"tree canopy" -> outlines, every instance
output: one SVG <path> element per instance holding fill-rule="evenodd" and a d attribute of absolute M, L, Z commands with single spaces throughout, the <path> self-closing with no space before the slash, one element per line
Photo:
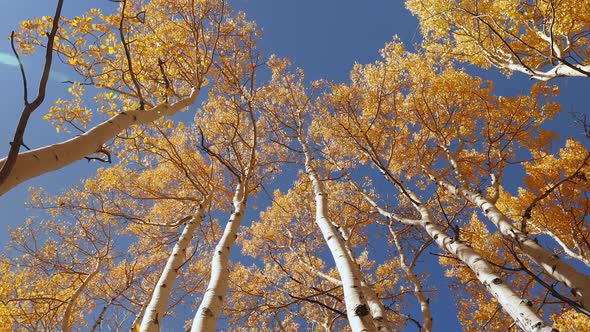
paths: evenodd
<path fill-rule="evenodd" d="M 590 329 L 590 188 L 588 183 L 590 126 L 582 113 L 576 127 L 584 136 L 548 129 L 563 107 L 556 100 L 561 88 L 550 80 L 588 79 L 588 18 L 575 9 L 579 1 L 406 1 L 406 6 L 419 18 L 423 41 L 409 46 L 396 37 L 383 46 L 376 61 L 355 64 L 344 82 L 308 79 L 292 60 L 263 52 L 261 28 L 225 0 L 117 0 L 110 10 L 93 9 L 70 18 L 60 13 L 23 21 L 11 40 L 25 79 L 22 57 L 41 50 L 46 54 L 43 75 L 49 75 L 53 55 L 78 75 L 66 83 L 69 97 L 54 100 L 43 116 L 33 112 L 43 104 L 30 107 L 25 95 L 24 120 L 18 125 L 10 155 L 0 161 L 0 196 L 34 177 L 52 177 L 52 172 L 82 159 L 104 166 L 83 181 L 60 192 L 31 188 L 29 204 L 34 213 L 9 233 L 10 240 L 0 257 L 0 330 L 112 330 L 155 331 L 172 326 L 193 331 L 229 330 L 234 331 L 361 331 L 444 330 L 445 317 L 437 317 L 434 302 L 448 288 L 454 298 L 454 312 L 464 330 L 581 331 Z M 502 95 L 469 64 L 489 69 L 493 65 L 505 73 L 522 72 L 538 81 L 515 95 Z M 65 141 L 26 151 L 21 150 L 29 116 L 39 116 L 70 137 Z M 192 121 L 179 121 L 177 112 L 190 112 Z"/>

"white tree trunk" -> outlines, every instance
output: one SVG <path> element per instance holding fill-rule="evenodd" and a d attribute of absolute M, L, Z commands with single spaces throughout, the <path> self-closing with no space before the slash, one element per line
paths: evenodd
<path fill-rule="evenodd" d="M 138 332 L 140 331 L 141 323 L 145 314 L 148 305 L 153 293 L 155 289 L 156 284 L 152 289 L 150 293 L 146 298 L 146 299 L 143 303 L 138 313 L 135 317 L 134 321 L 132 322 L 132 326 L 131 331 L 134 332 Z"/>
<path fill-rule="evenodd" d="M 145 315 L 141 323 L 140 331 L 151 332 L 159 331 L 161 326 L 161 321 L 164 317 L 168 301 L 173 288 L 174 282 L 178 274 L 179 269 L 186 260 L 188 247 L 193 237 L 194 232 L 200 225 L 204 218 L 204 214 L 210 198 L 206 198 L 204 202 L 200 204 L 194 216 L 189 219 L 177 243 L 176 243 L 163 271 L 157 283 L 149 304 L 146 309 Z"/>
<path fill-rule="evenodd" d="M 0 195 L 2 195 L 21 183 L 32 178 L 64 167 L 100 150 L 104 143 L 115 137 L 119 133 L 130 126 L 135 125 L 150 123 L 162 117 L 172 115 L 194 103 L 199 93 L 199 89 L 193 89 L 190 96 L 170 105 L 164 103 L 147 110 L 133 110 L 121 112 L 81 135 L 60 143 L 50 145 L 29 151 L 20 153 L 8 178 L 0 187 Z M 0 168 L 5 163 L 6 157 L 0 161 Z"/>
<path fill-rule="evenodd" d="M 559 244 L 567 255 L 570 257 L 578 260 L 585 264 L 586 266 L 590 267 L 590 259 L 587 258 L 582 255 L 575 252 L 570 248 L 556 235 L 552 232 L 548 230 L 547 229 L 544 233 L 549 236 Z"/>
<path fill-rule="evenodd" d="M 536 79 L 542 81 L 548 81 L 560 77 L 589 77 L 588 72 L 590 72 L 590 65 L 586 65 L 574 64 L 575 69 L 563 63 L 559 63 L 547 71 L 537 70 L 538 69 L 532 70 L 517 62 L 506 61 L 502 62 L 493 60 L 489 57 L 488 59 L 491 63 L 496 66 L 503 69 L 508 69 L 514 71 L 518 71 L 530 75 L 531 79 Z"/>
<path fill-rule="evenodd" d="M 419 302 L 422 315 L 422 327 L 421 331 L 426 332 L 432 332 L 432 316 L 429 303 L 429 298 L 424 294 L 423 290 L 423 286 L 421 281 L 414 272 L 412 267 L 407 264 L 405 254 L 402 247 L 399 237 L 392 228 L 393 227 L 389 226 L 390 233 L 399 252 L 399 257 L 400 265 L 406 274 L 406 275 L 410 281 L 414 286 L 414 295 Z"/>
<path fill-rule="evenodd" d="M 389 321 L 386 319 L 385 308 L 372 287 L 366 283 L 363 277 L 360 273 L 360 268 L 358 278 L 361 280 L 362 292 L 365 297 L 377 331 L 386 332 L 390 332 Z M 342 240 L 349 256 L 353 264 L 360 267 L 357 262 L 355 255 L 349 245 L 350 233 L 342 227 L 338 227 L 338 225 L 332 222 L 332 224 L 339 232 L 342 238 Z"/>
<path fill-rule="evenodd" d="M 71 331 L 72 325 L 71 317 L 74 310 L 75 305 L 80 295 L 87 287 L 90 282 L 99 272 L 102 264 L 103 258 L 99 258 L 93 271 L 85 277 L 82 283 L 75 291 L 70 298 L 66 307 L 62 320 L 62 331 L 67 332 Z"/>
<path fill-rule="evenodd" d="M 463 189 L 463 193 L 472 203 L 481 208 L 487 218 L 499 229 L 501 234 L 505 237 L 511 238 L 518 244 L 522 251 L 536 263 L 542 267 L 549 276 L 558 281 L 563 283 L 571 289 L 571 293 L 575 296 L 578 303 L 586 309 L 590 310 L 590 278 L 577 270 L 563 260 L 558 256 L 553 254 L 542 247 L 535 241 L 530 238 L 528 234 L 522 232 L 513 226 L 509 219 L 492 203 L 482 195 L 465 189 Z"/>
<path fill-rule="evenodd" d="M 237 232 L 244 215 L 247 198 L 245 184 L 241 182 L 237 185 L 233 199 L 233 211 L 225 228 L 222 236 L 215 249 L 212 260 L 211 267 L 211 276 L 205 293 L 198 309 L 195 314 L 192 325 L 191 332 L 208 332 L 215 331 L 216 323 L 222 309 L 223 300 L 227 287 L 229 275 L 229 271 L 228 267 L 230 251 L 237 237 Z"/>
<path fill-rule="evenodd" d="M 382 303 L 379 299 L 374 289 L 363 281 L 361 281 L 362 291 L 367 301 L 371 315 L 377 331 L 386 332 L 390 332 L 391 330 L 389 324 L 389 322 L 386 318 L 385 308 Z"/>
<path fill-rule="evenodd" d="M 375 324 L 378 331 L 384 331 L 382 332 L 390 331 L 388 324 L 389 323 L 385 318 L 385 309 L 382 303 L 378 298 L 373 288 L 368 285 L 363 281 L 361 281 L 362 291 L 365 296 Z M 302 264 L 308 269 L 320 277 L 334 284 L 335 285 L 342 286 L 342 281 L 324 273 L 320 271 L 311 265 L 300 259 Z M 350 249 L 349 252 L 350 255 Z"/>
<path fill-rule="evenodd" d="M 414 207 L 420 212 L 421 220 L 411 220 L 403 218 L 387 212 L 380 207 L 365 193 L 361 191 L 366 200 L 377 209 L 378 212 L 389 219 L 395 219 L 402 223 L 409 225 L 422 227 L 442 250 L 448 252 L 468 266 L 475 274 L 478 279 L 496 299 L 502 307 L 512 318 L 521 329 L 528 332 L 553 332 L 552 327 L 545 323 L 541 317 L 531 308 L 530 301 L 520 298 L 494 271 L 491 265 L 473 249 L 460 241 L 456 241 L 442 231 L 438 225 L 434 223 L 429 211 L 414 193 L 407 189 L 404 190 L 412 198 Z"/>
<path fill-rule="evenodd" d="M 495 203 L 495 198 L 491 200 L 485 197 L 481 193 L 470 190 L 465 182 L 456 162 L 447 147 L 443 147 L 454 170 L 459 181 L 462 185 L 458 186 L 443 180 L 438 179 L 423 168 L 432 181 L 443 187 L 456 196 L 463 197 L 472 204 L 480 208 L 484 214 L 498 229 L 503 237 L 510 239 L 532 260 L 538 265 L 541 266 L 548 275 L 555 280 L 563 283 L 569 288 L 579 304 L 585 309 L 590 310 L 590 277 L 578 271 L 559 257 L 542 247 L 527 234 L 514 227 L 510 219 L 499 210 Z"/>
<path fill-rule="evenodd" d="M 316 207 L 316 223 L 319 227 L 333 257 L 342 282 L 344 297 L 347 313 L 347 317 L 352 331 L 377 331 L 368 307 L 367 302 L 362 293 L 361 273 L 348 254 L 345 246 L 336 229 L 328 219 L 327 214 L 327 200 L 325 191 L 317 173 L 311 163 L 311 157 L 307 145 L 300 137 L 299 140 L 305 155 L 305 164 L 306 172 L 312 184 L 315 197 Z"/>
<path fill-rule="evenodd" d="M 483 284 L 502 307 L 506 313 L 508 313 L 520 328 L 528 332 L 550 332 L 554 331 L 532 308 L 529 301 L 522 298 L 509 287 L 502 279 L 499 275 L 495 273 L 491 265 L 472 248 L 459 241 L 455 241 L 430 220 L 429 213 L 426 220 L 423 218 L 422 226 L 435 241 L 440 248 L 450 253 L 468 266 L 475 274 L 479 281 Z"/>

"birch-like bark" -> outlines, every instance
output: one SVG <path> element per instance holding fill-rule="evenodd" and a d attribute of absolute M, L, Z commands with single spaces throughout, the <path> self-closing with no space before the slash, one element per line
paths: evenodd
<path fill-rule="evenodd" d="M 378 298 L 376 293 L 373 288 L 368 285 L 361 278 L 362 291 L 367 300 L 367 305 L 368 305 L 376 327 L 378 331 L 386 332 L 391 330 L 388 324 L 389 323 L 385 318 L 385 308 L 382 303 Z M 326 274 L 309 264 L 299 257 L 303 265 L 318 276 L 338 286 L 342 286 L 342 281 L 338 279 Z M 350 248 L 347 245 L 347 250 L 350 256 L 353 257 Z M 355 262 L 354 257 L 352 261 Z"/>
<path fill-rule="evenodd" d="M 140 331 L 150 332 L 159 331 L 161 326 L 161 321 L 164 317 L 168 301 L 173 288 L 174 282 L 178 274 L 179 270 L 186 260 L 188 247 L 193 237 L 194 232 L 201 224 L 204 218 L 204 214 L 210 198 L 206 198 L 204 202 L 200 204 L 194 216 L 189 219 L 177 243 L 176 243 L 163 271 L 157 283 L 149 304 L 146 309 L 146 313 L 141 323 Z"/>
<path fill-rule="evenodd" d="M 366 283 L 361 274 L 358 275 L 361 281 L 362 291 L 374 321 L 375 326 L 378 331 L 386 332 L 390 332 L 389 322 L 386 320 L 385 308 L 372 287 Z M 355 266 L 359 266 L 354 253 L 348 244 L 350 237 L 350 233 L 346 231 L 343 227 L 337 227 L 337 224 L 332 223 L 338 230 L 341 236 L 349 256 Z"/>
<path fill-rule="evenodd" d="M 316 207 L 316 223 L 319 227 L 333 257 L 342 282 L 344 297 L 347 313 L 347 317 L 352 331 L 375 331 L 377 330 L 365 298 L 362 291 L 361 273 L 348 254 L 345 246 L 336 229 L 328 219 L 327 214 L 327 200 L 325 191 L 317 173 L 311 162 L 311 156 L 307 145 L 299 135 L 298 139 L 305 156 L 305 166 L 306 172 L 312 184 L 315 197 Z"/>
<path fill-rule="evenodd" d="M 74 310 L 75 305 L 82 292 L 86 289 L 88 285 L 91 281 L 100 271 L 103 259 L 99 258 L 93 271 L 85 277 L 82 283 L 75 291 L 70 298 L 66 307 L 62 320 L 62 331 L 67 332 L 71 331 L 72 325 L 71 317 Z"/>
<path fill-rule="evenodd" d="M 548 81 L 560 77 L 589 77 L 590 65 L 571 64 L 571 67 L 563 63 L 559 63 L 547 71 L 533 70 L 515 62 L 505 62 L 493 61 L 489 60 L 492 64 L 503 69 L 508 69 L 512 71 L 518 71 L 530 75 L 531 79 L 536 79 L 542 81 Z"/>
<path fill-rule="evenodd" d="M 480 50 L 491 65 L 495 66 L 501 69 L 507 69 L 511 71 L 517 71 L 529 75 L 531 79 L 536 79 L 542 81 L 548 81 L 560 77 L 590 77 L 590 65 L 571 63 L 562 56 L 563 52 L 553 37 L 541 31 L 537 31 L 537 35 L 548 43 L 552 51 L 552 58 L 550 63 L 554 66 L 543 72 L 541 63 L 535 66 L 526 64 L 518 53 L 516 53 L 509 47 L 507 51 L 500 48 L 487 49 L 480 40 L 475 41 L 480 45 Z M 477 19 L 484 24 L 498 37 L 505 42 L 505 38 L 498 33 L 495 29 L 479 15 L 471 14 Z M 470 34 L 470 29 L 458 23 L 456 26 Z M 557 64 L 552 63 L 557 59 Z"/>
<path fill-rule="evenodd" d="M 114 116 L 81 135 L 60 143 L 50 145 L 19 154 L 15 164 L 9 176 L 0 187 L 0 195 L 4 194 L 21 183 L 35 177 L 64 167 L 88 155 L 98 152 L 105 143 L 130 126 L 150 123 L 162 117 L 171 116 L 194 103 L 199 93 L 199 89 L 195 88 L 191 92 L 190 96 L 173 104 L 162 103 L 150 109 L 124 111 Z M 0 168 L 6 161 L 6 157 L 0 161 Z"/>
<path fill-rule="evenodd" d="M 217 320 L 222 309 L 223 299 L 228 285 L 229 271 L 228 267 L 230 251 L 237 237 L 237 232 L 244 215 L 247 199 L 246 184 L 239 182 L 236 188 L 233 199 L 233 211 L 225 228 L 222 236 L 215 249 L 211 265 L 211 276 L 205 293 L 193 320 L 191 332 L 206 332 L 215 331 Z"/>
<path fill-rule="evenodd" d="M 590 259 L 582 255 L 575 252 L 563 242 L 560 237 L 556 235 L 552 232 L 548 230 L 547 229 L 544 233 L 549 236 L 559 244 L 568 256 L 578 260 L 585 264 L 586 266 L 590 267 Z"/>
<path fill-rule="evenodd" d="M 379 299 L 374 289 L 369 285 L 361 279 L 362 292 L 366 299 L 372 317 L 377 331 L 386 332 L 392 331 L 390 327 L 386 318 L 385 308 L 383 304 Z"/>
<path fill-rule="evenodd" d="M 134 332 L 139 332 L 141 325 L 141 323 L 145 314 L 148 305 L 154 291 L 155 291 L 155 287 L 154 287 L 142 305 L 132 324 L 132 327 L 131 331 Z"/>
<path fill-rule="evenodd" d="M 464 187 L 461 188 L 442 180 L 438 180 L 433 176 L 429 174 L 431 179 L 455 195 L 465 197 L 467 200 L 481 209 L 486 217 L 498 228 L 502 236 L 513 240 L 530 259 L 543 268 L 547 275 L 555 280 L 563 283 L 571 289 L 571 293 L 575 296 L 577 302 L 585 309 L 590 310 L 590 277 L 578 271 L 559 257 L 548 251 L 533 240 L 525 233 L 514 227 L 509 219 L 499 210 L 495 204 L 478 192 L 474 192 Z"/>
<path fill-rule="evenodd" d="M 552 332 L 555 330 L 549 325 L 532 309 L 530 301 L 523 299 L 503 281 L 499 275 L 495 273 L 492 266 L 479 254 L 474 249 L 460 241 L 456 241 L 446 234 L 438 225 L 434 223 L 431 215 L 426 207 L 415 194 L 406 188 L 405 192 L 409 194 L 413 202 L 413 206 L 417 209 L 421 216 L 421 220 L 409 220 L 387 212 L 383 209 L 363 191 L 360 192 L 370 204 L 377 209 L 380 214 L 389 219 L 394 219 L 405 224 L 422 227 L 441 249 L 449 253 L 467 265 L 475 274 L 477 278 L 488 290 L 493 297 L 497 300 L 500 305 L 511 317 L 520 328 L 528 332 Z"/>
<path fill-rule="evenodd" d="M 529 332 L 551 332 L 555 330 L 541 318 L 532 308 L 531 302 L 522 298 L 512 289 L 502 279 L 498 274 L 494 272 L 493 267 L 480 255 L 472 248 L 461 242 L 453 239 L 441 230 L 439 226 L 432 222 L 432 218 L 425 207 L 422 205 L 417 207 L 420 212 L 422 219 L 422 226 L 439 247 L 455 256 L 468 266 L 475 274 L 478 280 L 483 284 L 502 307 L 511 317 L 522 330 Z"/>
<path fill-rule="evenodd" d="M 406 274 L 407 277 L 414 286 L 414 295 L 419 303 L 422 316 L 422 327 L 421 331 L 426 332 L 432 332 L 432 315 L 429 303 L 429 299 L 423 291 L 423 286 L 421 280 L 417 277 L 412 268 L 412 267 L 407 264 L 405 254 L 398 235 L 389 225 L 389 230 L 399 254 L 399 259 L 400 265 Z"/>
<path fill-rule="evenodd" d="M 394 240 L 394 243 L 398 249 L 400 265 L 414 286 L 415 295 L 420 305 L 423 321 L 421 331 L 428 332 L 432 332 L 432 315 L 430 309 L 429 300 L 424 293 L 422 283 L 414 273 L 412 267 L 407 265 L 405 256 L 398 236 L 389 225 L 389 230 Z M 339 170 L 344 173 L 347 179 L 355 186 L 358 191 L 373 207 L 377 209 L 380 214 L 390 219 L 391 214 L 389 214 L 384 210 L 378 206 L 376 202 L 369 197 L 356 182 L 351 179 L 348 174 L 338 167 Z M 401 222 L 404 223 L 418 226 L 420 221 L 411 220 L 404 218 L 400 218 Z M 381 302 L 378 303 L 382 306 Z"/>

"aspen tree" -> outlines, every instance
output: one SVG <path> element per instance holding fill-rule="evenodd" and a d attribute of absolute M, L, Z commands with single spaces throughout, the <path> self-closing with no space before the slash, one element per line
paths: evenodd
<path fill-rule="evenodd" d="M 520 96 L 497 96 L 491 83 L 469 74 L 449 58 L 524 72 L 541 81 L 561 76 L 584 74 L 586 63 L 584 19 L 569 12 L 575 5 L 569 1 L 446 3 L 407 1 L 423 22 L 426 50 L 411 54 L 395 39 L 380 51 L 381 59 L 367 64 L 355 64 L 348 80 L 338 83 L 323 81 L 306 83 L 302 69 L 291 69 L 290 61 L 271 56 L 267 63 L 259 49 L 260 29 L 222 0 L 120 0 L 110 15 L 95 9 L 80 16 L 52 21 L 49 17 L 25 21 L 14 36 L 20 55 L 47 46 L 45 32 L 58 25 L 53 51 L 80 76 L 69 83 L 69 97 L 58 100 L 45 117 L 59 131 L 81 133 L 70 140 L 20 154 L 12 172 L 0 188 L 0 195 L 27 179 L 83 158 L 115 163 L 57 195 L 33 188 L 30 199 L 36 215 L 14 230 L 6 252 L 0 258 L 0 330 L 142 330 L 175 329 L 184 323 L 185 330 L 280 331 L 396 331 L 416 327 L 425 332 L 442 327 L 433 300 L 442 286 L 434 277 L 443 272 L 456 303 L 457 319 L 465 330 L 584 331 L 589 328 L 588 289 L 588 165 L 590 155 L 584 141 L 567 137 L 563 147 L 555 134 L 542 127 L 561 111 L 552 98 L 559 89 L 542 81 Z M 163 119 L 194 105 L 201 98 L 205 99 L 193 120 Z"/>
<path fill-rule="evenodd" d="M 277 99 L 269 104 L 274 105 L 284 104 L 283 108 L 275 109 L 267 109 L 276 122 L 276 126 L 279 131 L 279 136 L 291 136 L 298 145 L 304 160 L 305 172 L 311 183 L 311 188 L 315 201 L 315 223 L 319 227 L 332 255 L 339 273 L 343 289 L 348 318 L 352 331 L 388 330 L 379 304 L 369 307 L 367 303 L 367 298 L 363 293 L 362 276 L 358 267 L 352 258 L 334 224 L 328 217 L 328 198 L 323 184 L 313 160 L 313 155 L 310 149 L 308 141 L 310 138 L 305 127 L 310 126 L 305 123 L 307 116 L 306 112 L 311 112 L 312 106 L 309 99 L 302 90 L 301 77 L 283 72 L 288 63 L 277 59 L 271 59 L 270 64 L 275 75 L 274 79 L 280 82 L 283 95 L 273 92 Z M 282 143 L 288 146 L 290 142 Z M 379 314 L 374 314 L 376 309 Z M 301 71 L 297 75 L 302 76 Z"/>
<path fill-rule="evenodd" d="M 165 310 L 170 296 L 173 285 L 179 270 L 186 261 L 188 257 L 188 247 L 196 230 L 201 224 L 205 216 L 205 211 L 209 206 L 210 196 L 205 196 L 204 200 L 197 208 L 194 215 L 188 217 L 185 227 L 168 260 L 156 285 L 148 306 L 146 308 L 143 317 L 140 329 L 142 331 L 159 331 L 160 323 L 165 314 Z"/>
<path fill-rule="evenodd" d="M 545 81 L 560 77 L 590 77 L 590 59 L 586 51 L 588 43 L 585 33 L 589 22 L 587 16 L 580 13 L 577 9 L 590 7 L 590 2 L 569 0 L 565 1 L 543 0 L 531 2 L 524 2 L 511 0 L 478 2 L 466 1 L 442 2 L 437 1 L 409 0 L 405 4 L 419 19 L 422 33 L 426 38 L 426 47 L 440 51 L 485 68 L 494 66 L 508 74 L 519 72 L 529 75 L 533 79 Z"/>
<path fill-rule="evenodd" d="M 201 149 L 208 154 L 210 159 L 224 168 L 232 180 L 233 194 L 231 201 L 231 213 L 213 253 L 208 285 L 193 319 L 191 331 L 211 331 L 215 329 L 220 314 L 222 310 L 228 284 L 230 269 L 229 255 L 238 235 L 238 230 L 246 212 L 248 197 L 254 194 L 266 170 L 262 166 L 274 159 L 272 155 L 259 157 L 264 141 L 264 134 L 260 128 L 258 101 L 257 71 L 260 64 L 260 57 L 255 47 L 259 35 L 254 23 L 234 26 L 237 41 L 244 49 L 229 53 L 225 53 L 221 60 L 223 65 L 216 74 L 216 83 L 209 95 L 209 100 L 203 107 L 203 117 L 197 120 L 200 127 Z"/>
<path fill-rule="evenodd" d="M 68 100 L 58 99 L 43 118 L 54 124 L 57 131 L 78 131 L 79 135 L 61 142 L 18 154 L 10 175 L 0 183 L 0 195 L 29 179 L 64 167 L 87 156 L 98 154 L 95 160 L 111 161 L 112 149 L 110 142 L 123 132 L 130 134 L 135 125 L 144 125 L 185 110 L 195 102 L 202 87 L 208 85 L 207 76 L 211 68 L 218 60 L 218 52 L 235 46 L 225 40 L 235 23 L 224 1 L 155 0 L 145 4 L 135 0 L 119 0 L 119 11 L 112 14 L 103 14 L 99 9 L 92 9 L 83 16 L 60 19 L 59 28 L 55 40 L 51 40 L 54 50 L 79 76 L 69 89 L 72 98 Z M 15 36 L 19 50 L 25 55 L 32 53 L 38 47 L 45 47 L 45 33 L 52 20 L 41 20 L 37 19 L 22 22 L 20 31 Z M 92 86 L 98 90 L 94 97 L 95 105 L 88 105 L 85 86 Z M 0 160 L 0 167 L 6 162 L 5 158 Z"/>
<path fill-rule="evenodd" d="M 364 156 L 360 163 L 369 162 L 389 181 L 399 189 L 401 195 L 419 211 L 425 205 L 404 183 L 404 179 L 417 180 L 420 175 L 420 165 L 434 166 L 439 154 L 436 138 L 443 142 L 455 139 L 477 142 L 477 137 L 468 132 L 470 116 L 478 116 L 473 109 L 478 106 L 478 101 L 491 99 L 480 94 L 470 101 L 468 92 L 469 81 L 465 78 L 459 79 L 463 74 L 444 67 L 439 74 L 431 64 L 405 52 L 400 44 L 392 43 L 381 52 L 385 60 L 364 67 L 358 66 L 353 70 L 351 86 L 338 85 L 334 87 L 330 100 L 335 111 L 326 115 L 327 121 L 326 127 L 338 127 L 340 131 L 329 132 L 326 141 L 338 141 L 330 145 L 335 151 L 332 155 L 340 153 L 345 157 L 351 148 Z M 538 329 L 552 329 L 535 312 L 523 306 L 518 306 L 523 300 L 508 288 L 500 292 L 494 290 L 490 291 L 521 328 L 530 331 Z M 492 267 L 487 264 L 487 274 L 494 275 Z M 552 109 L 550 105 L 542 111 L 550 113 Z M 492 281 L 481 279 L 485 286 Z M 401 91 L 409 91 L 405 98 Z M 407 70 L 403 66 L 412 64 Z M 528 99 L 523 96 L 522 104 Z M 436 235 L 435 242 L 442 235 Z M 442 244 L 443 250 L 450 250 Z M 517 130 L 516 138 L 521 137 Z"/>

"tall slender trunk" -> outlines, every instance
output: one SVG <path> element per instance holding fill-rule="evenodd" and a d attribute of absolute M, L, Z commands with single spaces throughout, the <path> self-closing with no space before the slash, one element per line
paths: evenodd
<path fill-rule="evenodd" d="M 430 308 L 429 302 L 429 298 L 424 294 L 421 280 L 415 274 L 412 267 L 407 264 L 405 254 L 398 235 L 394 231 L 390 225 L 389 230 L 392 236 L 394 243 L 398 250 L 399 254 L 399 259 L 400 265 L 406 274 L 406 275 L 410 281 L 414 286 L 414 295 L 418 301 L 420 305 L 420 309 L 422 314 L 422 327 L 421 331 L 426 332 L 432 332 L 432 314 Z"/>
<path fill-rule="evenodd" d="M 315 197 L 316 207 L 316 223 L 319 227 L 333 257 L 343 285 L 344 299 L 346 307 L 348 320 L 353 331 L 375 331 L 377 330 L 362 292 L 361 272 L 348 254 L 344 243 L 332 223 L 328 220 L 327 213 L 327 200 L 325 191 L 317 173 L 311 162 L 311 156 L 307 145 L 300 136 L 299 140 L 305 155 L 305 164 L 306 172 L 312 184 Z"/>
<path fill-rule="evenodd" d="M 372 317 L 377 331 L 386 332 L 390 332 L 391 330 L 389 324 L 389 322 L 386 318 L 385 308 L 374 289 L 369 285 L 361 279 L 362 292 L 365 297 Z"/>
<path fill-rule="evenodd" d="M 441 249 L 448 252 L 468 266 L 475 274 L 478 280 L 487 288 L 490 293 L 499 303 L 506 313 L 508 313 L 518 326 L 525 331 L 530 332 L 553 332 L 552 327 L 543 321 L 543 320 L 532 308 L 529 301 L 518 296 L 502 279 L 499 275 L 495 273 L 492 266 L 479 254 L 474 249 L 460 241 L 456 241 L 446 234 L 438 225 L 434 223 L 431 215 L 427 208 L 413 192 L 404 187 L 404 192 L 410 196 L 413 205 L 420 214 L 421 220 L 409 220 L 387 212 L 377 205 L 378 204 L 362 191 L 360 192 L 370 204 L 375 207 L 380 214 L 390 219 L 395 219 L 402 223 L 414 226 L 422 227 Z"/>
<path fill-rule="evenodd" d="M 377 330 L 385 332 L 386 331 L 390 331 L 388 324 L 390 323 L 385 318 L 385 309 L 382 303 L 378 298 L 376 293 L 373 288 L 368 285 L 362 279 L 361 281 L 362 291 L 365 296 L 367 300 L 367 304 L 371 312 L 371 315 L 374 319 Z M 320 271 L 311 265 L 302 260 L 300 261 L 305 267 L 318 276 L 326 280 L 335 285 L 342 286 L 342 281 L 336 278 L 326 274 Z M 350 256 L 350 250 L 347 245 L 347 247 Z M 353 257 L 353 262 L 355 261 Z"/>
<path fill-rule="evenodd" d="M 555 280 L 563 283 L 570 288 L 571 292 L 575 297 L 580 306 L 587 310 L 590 310 L 590 277 L 580 272 L 564 261 L 558 256 L 550 252 L 541 246 L 526 233 L 513 226 L 511 220 L 498 209 L 496 205 L 496 198 L 490 200 L 480 193 L 470 190 L 460 170 L 456 161 L 448 148 L 443 146 L 444 150 L 460 184 L 459 186 L 443 180 L 439 180 L 433 175 L 427 171 L 426 173 L 433 181 L 458 197 L 463 197 L 472 204 L 480 208 L 484 214 L 498 229 L 503 237 L 510 239 L 533 261 L 538 265 L 542 267 L 546 274 Z M 426 166 L 422 168 L 426 170 Z M 497 184 L 496 180 L 493 181 Z"/>
<path fill-rule="evenodd" d="M 439 226 L 432 222 L 430 215 L 426 212 L 423 216 L 422 221 L 422 226 L 436 243 L 441 248 L 447 251 L 467 265 L 475 274 L 477 278 L 488 290 L 491 294 L 516 323 L 519 327 L 528 332 L 550 332 L 554 331 L 532 308 L 529 301 L 520 297 L 498 274 L 494 272 L 493 267 L 480 255 L 472 248 L 461 242 L 453 239 L 441 230 Z"/>
<path fill-rule="evenodd" d="M 209 202 L 209 197 L 207 197 L 204 202 L 200 204 L 194 216 L 189 219 L 178 241 L 175 245 L 163 271 L 157 283 L 149 304 L 147 308 L 140 327 L 140 331 L 152 332 L 160 330 L 161 324 L 173 286 L 179 270 L 186 260 L 188 247 L 193 237 L 194 232 L 200 225 L 204 218 L 204 214 Z"/>
<path fill-rule="evenodd" d="M 552 232 L 548 230 L 547 229 L 544 233 L 549 236 L 555 241 L 558 243 L 565 253 L 567 255 L 572 258 L 576 259 L 583 263 L 587 266 L 590 267 L 590 259 L 589 259 L 583 255 L 575 252 L 565 243 L 561 240 L 561 238 Z"/>
<path fill-rule="evenodd" d="M 547 275 L 555 280 L 563 283 L 571 289 L 571 293 L 575 296 L 578 303 L 585 309 L 590 310 L 590 277 L 578 271 L 566 262 L 544 248 L 540 245 L 527 234 L 514 227 L 510 219 L 499 210 L 494 202 L 491 201 L 478 192 L 474 192 L 464 187 L 458 187 L 446 181 L 436 179 L 433 175 L 429 174 L 431 179 L 455 195 L 465 197 L 468 201 L 481 209 L 486 217 L 497 227 L 503 237 L 513 240 L 518 247 L 532 260 L 537 264 L 543 268 Z"/>
<path fill-rule="evenodd" d="M 62 331 L 67 332 L 71 331 L 72 325 L 71 317 L 73 313 L 75 305 L 78 299 L 82 292 L 86 289 L 88 285 L 91 281 L 99 272 L 102 264 L 103 258 L 99 258 L 92 272 L 85 277 L 82 283 L 75 291 L 70 298 L 66 307 L 62 320 Z"/>
<path fill-rule="evenodd" d="M 230 251 L 237 237 L 237 232 L 240 224 L 244 216 L 247 198 L 245 183 L 241 182 L 237 185 L 233 199 L 233 211 L 226 226 L 223 234 L 215 249 L 212 260 L 211 267 L 211 276 L 207 288 L 200 305 L 195 314 L 192 325 L 191 332 L 203 331 L 204 332 L 215 331 L 216 323 L 222 309 L 223 300 L 227 287 L 229 275 L 229 257 Z"/>
<path fill-rule="evenodd" d="M 585 309 L 590 310 L 590 277 L 578 271 L 558 256 L 548 251 L 535 241 L 531 239 L 529 235 L 515 228 L 507 217 L 491 202 L 482 195 L 464 189 L 463 192 L 470 202 L 481 208 L 485 215 L 500 231 L 503 236 L 513 239 L 525 254 L 533 260 L 536 264 L 540 265 L 549 276 L 558 281 L 563 283 L 571 289 L 571 293 L 575 296 L 578 303 Z"/>
<path fill-rule="evenodd" d="M 362 292 L 366 299 L 371 315 L 373 318 L 376 329 L 382 332 L 389 332 L 391 331 L 389 323 L 391 323 L 386 319 L 385 308 L 379 299 L 374 289 L 366 283 L 363 277 L 359 274 L 359 279 L 361 280 Z M 338 230 L 341 236 L 349 256 L 355 266 L 359 266 L 359 273 L 360 271 L 360 267 L 357 262 L 355 255 L 349 245 L 350 233 L 342 227 L 338 227 L 337 224 L 332 223 Z"/>
<path fill-rule="evenodd" d="M 151 290 L 149 295 L 147 296 L 133 322 L 132 323 L 131 332 L 138 332 L 140 331 L 141 323 L 145 314 L 148 305 L 157 284 L 151 289 Z"/>

